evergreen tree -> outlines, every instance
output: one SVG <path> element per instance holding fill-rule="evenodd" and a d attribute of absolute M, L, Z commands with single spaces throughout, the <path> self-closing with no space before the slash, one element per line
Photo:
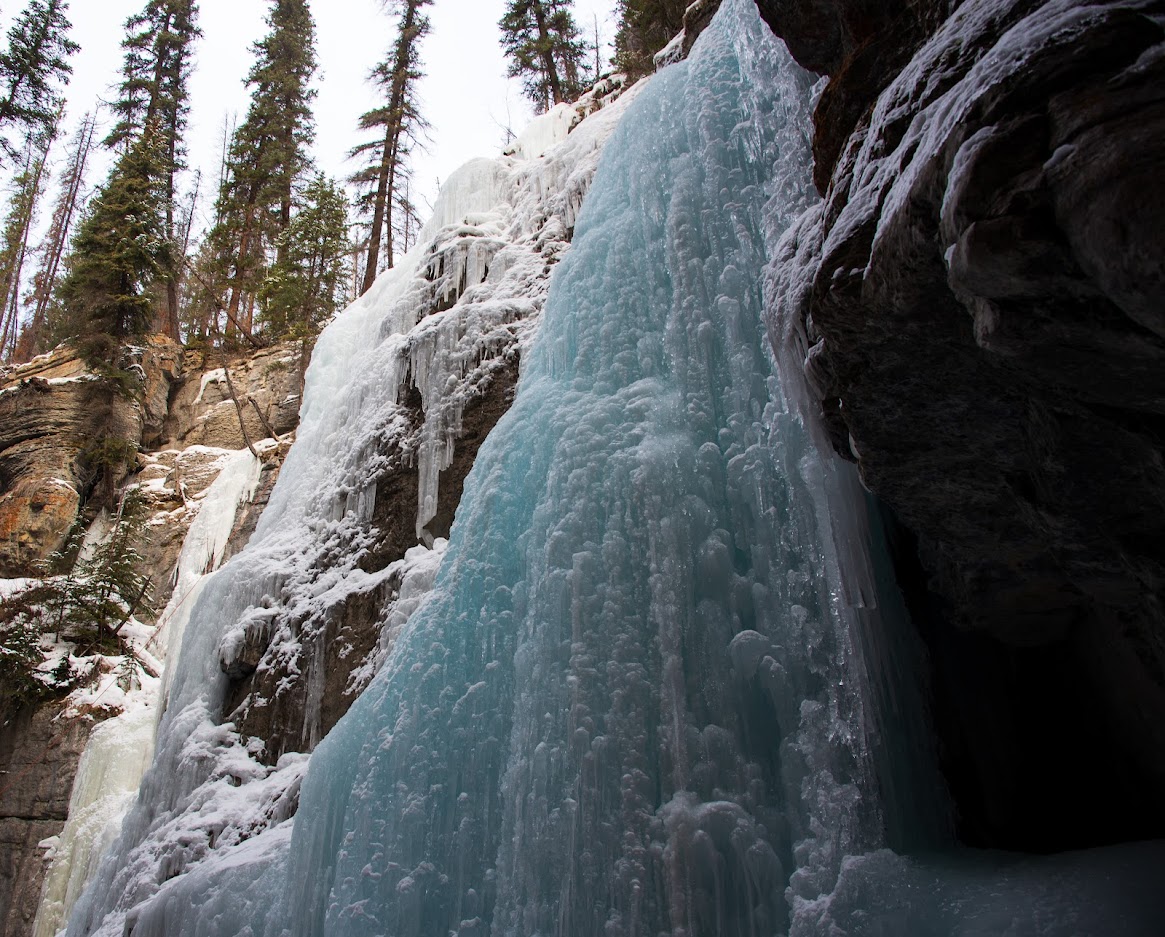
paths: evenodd
<path fill-rule="evenodd" d="M 545 111 L 552 105 L 575 99 L 582 91 L 580 77 L 587 51 L 573 15 L 571 0 L 508 0 L 506 11 L 499 24 L 503 39 L 503 47 L 510 60 L 509 76 L 522 78 L 525 92 L 539 110 Z"/>
<path fill-rule="evenodd" d="M 378 137 L 352 150 L 353 157 L 367 156 L 368 164 L 353 176 L 353 181 L 369 188 L 359 205 L 363 213 L 371 215 L 366 264 L 361 293 L 370 288 L 378 272 L 382 238 L 386 267 L 393 267 L 395 222 L 398 217 L 408 225 L 411 208 L 407 198 L 408 156 L 426 127 L 416 101 L 416 86 L 423 74 L 420 69 L 420 43 L 430 28 L 430 21 L 423 11 L 433 0 L 396 0 L 395 7 L 399 20 L 396 43 L 390 56 L 373 70 L 372 79 L 383 96 L 383 105 L 361 115 L 360 129 L 377 131 Z"/>
<path fill-rule="evenodd" d="M 112 108 L 119 119 L 104 143 L 123 151 L 134 144 L 147 126 L 156 128 L 156 144 L 162 155 L 157 168 L 162 173 L 165 196 L 162 206 L 166 239 L 176 240 L 176 177 L 184 167 L 183 139 L 189 108 L 188 82 L 192 66 L 194 40 L 201 34 L 196 24 L 198 10 L 195 0 L 147 0 L 143 10 L 126 20 L 125 54 L 121 82 Z M 175 340 L 179 339 L 178 306 L 178 287 L 181 271 L 175 268 L 164 272 L 165 288 L 164 302 L 156 326 Z"/>
<path fill-rule="evenodd" d="M 64 99 L 57 87 L 66 82 L 72 70 L 68 60 L 80 47 L 67 36 L 71 25 L 66 15 L 68 7 L 66 0 L 31 0 L 9 30 L 7 49 L 0 54 L 0 130 L 15 129 L 43 145 L 54 132 Z M 8 158 L 14 158 L 19 151 L 6 139 L 1 141 Z"/>
<path fill-rule="evenodd" d="M 311 106 L 315 93 L 309 86 L 315 70 L 314 25 L 306 0 L 275 0 L 268 19 L 269 33 L 253 47 L 257 60 L 247 79 L 253 91 L 247 115 L 235 132 L 228 155 L 226 177 L 220 191 L 216 208 L 217 222 L 209 237 L 217 265 L 222 269 L 228 295 L 225 305 L 228 335 L 237 330 L 249 335 L 252 325 L 250 310 L 266 274 L 270 250 L 281 260 L 287 244 L 281 237 L 291 222 L 295 183 L 309 165 L 308 148 L 314 135 Z"/>
<path fill-rule="evenodd" d="M 146 562 L 138 547 L 146 540 L 147 518 L 144 499 L 136 488 L 131 488 L 122 495 L 114 517 L 114 525 L 107 538 L 94 545 L 91 552 L 78 558 L 65 580 L 60 600 L 63 604 L 68 636 L 94 648 L 104 647 L 110 650 L 126 650 L 120 639 L 121 630 L 133 614 L 154 611 L 150 603 L 152 583 Z"/>
<path fill-rule="evenodd" d="M 135 679 L 138 668 L 152 672 L 122 635 L 122 630 L 134 614 L 154 612 L 150 602 L 152 583 L 139 547 L 146 540 L 146 516 L 143 498 L 135 488 L 122 495 L 109 536 L 82 555 L 83 527 L 77 526 L 62 549 L 48 559 L 42 580 L 0 599 L 0 710 L 70 690 L 80 675 L 72 671 L 65 656 L 56 670 L 45 669 L 46 650 L 41 638 L 47 635 L 76 644 L 77 654 L 84 655 L 97 651 L 129 656 Z"/>
<path fill-rule="evenodd" d="M 341 187 L 321 173 L 313 178 L 304 189 L 293 219 L 281 237 L 279 260 L 271 267 L 260 292 L 262 322 L 270 337 L 277 339 L 312 339 L 337 312 L 344 299 L 347 257 L 350 247 L 347 234 L 347 199 Z"/>
<path fill-rule="evenodd" d="M 114 364 L 120 343 L 146 335 L 154 321 L 155 287 L 171 268 L 172 248 L 165 226 L 167 152 L 164 135 L 151 123 L 117 162 L 107 183 L 92 202 L 76 236 L 60 292 L 68 335 L 76 339 L 83 355 L 92 365 Z"/>
<path fill-rule="evenodd" d="M 615 60 L 616 67 L 633 77 L 649 73 L 653 68 L 653 56 L 683 29 L 683 16 L 691 0 L 618 0 L 619 21 L 615 42 L 616 49 Z"/>

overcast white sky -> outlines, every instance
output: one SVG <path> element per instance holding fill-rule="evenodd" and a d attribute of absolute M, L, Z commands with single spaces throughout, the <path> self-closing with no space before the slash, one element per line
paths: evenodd
<path fill-rule="evenodd" d="M 437 0 L 429 10 L 434 27 L 423 48 L 427 76 L 420 88 L 424 114 L 433 128 L 428 153 L 418 153 L 413 162 L 422 205 L 435 198 L 436 184 L 469 158 L 499 153 L 507 117 L 518 132 L 531 115 L 516 80 L 507 80 L 496 24 L 503 12 L 506 0 Z M 356 167 L 344 158 L 359 139 L 355 129 L 358 116 L 375 103 L 365 77 L 385 54 L 393 39 L 393 19 L 384 12 L 382 0 L 310 0 L 317 27 L 317 53 L 320 66 L 317 78 L 315 157 L 320 168 L 333 175 L 346 176 Z M 192 107 L 188 136 L 189 164 L 204 169 L 208 194 L 218 167 L 224 117 L 244 114 L 249 97 L 242 83 L 251 64 L 250 45 L 263 35 L 270 0 L 200 0 L 202 39 L 199 43 L 191 89 Z M 69 89 L 68 128 L 100 98 L 109 99 L 121 62 L 122 25 L 128 16 L 144 7 L 144 0 L 70 0 L 71 35 L 83 48 L 73 60 L 74 74 Z M 593 33 L 593 17 L 598 15 L 602 40 L 609 44 L 614 32 L 614 0 L 575 0 L 576 15 L 585 34 Z M 0 22 L 5 30 L 23 3 L 7 0 Z"/>

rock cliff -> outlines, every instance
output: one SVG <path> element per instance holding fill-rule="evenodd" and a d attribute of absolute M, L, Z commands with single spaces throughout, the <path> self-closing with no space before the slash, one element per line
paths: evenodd
<path fill-rule="evenodd" d="M 825 200 L 783 241 L 773 265 L 774 342 L 798 344 L 839 454 L 857 462 L 866 485 L 885 500 L 906 530 L 900 569 L 931 652 L 936 717 L 947 778 L 959 809 L 961 836 L 970 843 L 1042 851 L 1165 834 L 1165 811 L 1157 794 L 1165 783 L 1165 337 L 1165 183 L 1165 4 L 1143 0 L 967 0 L 963 2 L 757 0 L 768 21 L 805 66 L 830 76 L 815 117 L 816 180 Z"/>
<path fill-rule="evenodd" d="M 160 611 L 171 595 L 173 568 L 208 489 L 235 450 L 270 436 L 289 434 L 283 445 L 262 446 L 263 473 L 253 502 L 239 510 L 227 555 L 245 545 L 274 482 L 297 422 L 303 351 L 296 343 L 206 362 L 202 354 L 183 349 L 160 337 L 124 351 L 128 387 L 93 372 L 67 347 L 0 373 L 0 578 L 37 575 L 42 561 L 60 547 L 77 522 L 103 529 L 103 486 L 136 485 L 143 494 L 147 517 L 144 542 L 138 545 L 152 580 L 153 606 Z M 117 705 L 76 708 L 60 698 L 14 708 L 0 696 L 0 937 L 24 937 L 32 933 L 46 867 L 43 843 L 60 833 L 68 816 L 74 776 L 94 724 L 117 713 Z M 104 457 L 95 457 L 95 449 L 104 442 Z M 228 370 L 235 399 L 227 390 Z"/>
<path fill-rule="evenodd" d="M 47 706 L 34 710 L 28 709 L 0 724 L 0 935 L 15 937 L 31 934 L 44 876 L 43 850 L 37 844 L 59 833 L 67 818 L 73 779 L 93 722 L 89 718 L 58 719 L 57 707 Z"/>

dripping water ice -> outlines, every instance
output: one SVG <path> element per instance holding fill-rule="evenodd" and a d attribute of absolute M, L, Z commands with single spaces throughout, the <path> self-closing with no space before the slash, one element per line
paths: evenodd
<path fill-rule="evenodd" d="M 159 704 L 165 697 L 165 681 L 143 674 L 141 690 L 128 698 L 125 709 L 93 730 L 80 761 L 71 796 L 68 820 L 54 847 L 33 929 L 35 937 L 53 937 L 64 922 L 87 881 L 93 876 L 102 853 L 115 838 L 152 755 Z M 159 618 L 157 628 L 142 653 L 165 661 L 171 673 L 191 609 L 209 576 L 221 563 L 240 503 L 251 500 L 259 480 L 261 462 L 249 450 L 221 454 L 222 468 L 198 503 L 198 512 L 185 537 L 175 573 L 171 598 Z"/>

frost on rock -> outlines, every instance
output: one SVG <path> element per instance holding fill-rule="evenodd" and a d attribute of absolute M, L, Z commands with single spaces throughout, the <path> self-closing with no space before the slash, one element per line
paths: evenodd
<path fill-rule="evenodd" d="M 372 678 L 434 581 L 447 541 L 430 529 L 441 503 L 442 473 L 455 457 L 467 410 L 516 370 L 536 331 L 554 267 L 566 251 L 605 142 L 637 92 L 610 78 L 519 154 L 468 163 L 446 182 L 418 244 L 320 335 L 307 376 L 297 438 L 248 548 L 216 574 L 175 589 L 185 600 L 168 627 L 181 651 L 168 679 L 155 759 L 117 841 L 69 921 L 69 934 L 148 935 L 260 932 L 251 914 L 263 914 L 261 883 L 278 879 L 306 758 L 295 751 L 309 751 Z M 385 529 L 398 520 L 384 515 L 408 483 L 407 535 Z M 364 615 L 361 635 L 350 625 Z M 201 918 L 182 913 L 196 905 Z"/>

